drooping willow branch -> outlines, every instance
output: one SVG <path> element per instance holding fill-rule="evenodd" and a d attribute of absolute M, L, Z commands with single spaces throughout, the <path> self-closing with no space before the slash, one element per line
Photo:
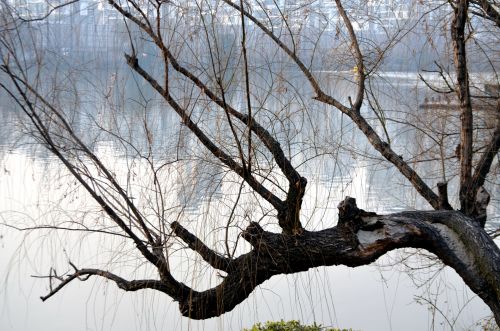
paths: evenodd
<path fill-rule="evenodd" d="M 409 181 L 414 187 L 429 203 L 434 209 L 439 209 L 439 200 L 438 196 L 408 164 L 385 142 L 381 138 L 361 114 L 359 111 L 361 106 L 363 89 L 362 86 L 358 87 L 358 91 L 355 103 L 350 107 L 344 105 L 334 98 L 324 92 L 311 72 L 304 64 L 295 52 L 294 52 L 269 29 L 250 13 L 241 8 L 231 0 L 223 0 L 225 3 L 239 11 L 243 10 L 246 16 L 253 22 L 281 49 L 291 58 L 310 83 L 316 95 L 313 99 L 331 105 L 350 117 L 367 138 L 371 144 L 384 158 L 395 166 Z M 356 60 L 359 65 L 358 70 L 363 69 L 362 55 L 356 41 L 354 48 L 356 55 Z M 349 19 L 346 14 L 343 18 L 345 22 L 348 22 L 348 31 L 350 23 Z M 353 30 L 350 35 L 353 40 L 357 40 Z M 360 77 L 364 79 L 364 73 Z M 336 2 L 341 5 L 340 1 Z"/>
<path fill-rule="evenodd" d="M 302 226 L 299 219 L 299 213 L 307 182 L 297 171 L 285 155 L 278 141 L 249 114 L 245 115 L 229 105 L 224 98 L 221 98 L 209 88 L 195 75 L 180 64 L 161 38 L 146 24 L 114 1 L 110 1 L 111 5 L 123 15 L 129 19 L 150 36 L 161 51 L 164 58 L 164 69 L 167 73 L 170 65 L 173 69 L 192 81 L 200 90 L 227 113 L 235 117 L 247 126 L 264 144 L 274 157 L 277 164 L 289 182 L 289 186 L 286 200 L 282 201 L 254 179 L 253 175 L 247 171 L 244 162 L 240 165 L 211 141 L 194 122 L 190 120 L 186 112 L 173 98 L 168 90 L 160 85 L 153 77 L 142 68 L 138 62 L 137 58 L 129 56 L 126 62 L 153 87 L 186 122 L 187 126 L 208 149 L 227 166 L 241 177 L 265 199 L 273 205 L 278 211 L 279 224 L 285 232 L 294 233 L 302 232 Z"/>

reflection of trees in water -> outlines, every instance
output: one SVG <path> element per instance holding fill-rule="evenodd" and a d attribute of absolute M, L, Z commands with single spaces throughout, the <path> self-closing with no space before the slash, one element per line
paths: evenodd
<path fill-rule="evenodd" d="M 220 166 L 200 160 L 194 160 L 192 161 L 184 162 L 185 166 L 182 172 L 178 175 L 176 183 L 179 185 L 177 198 L 180 204 L 186 211 L 190 211 L 195 213 L 199 212 L 199 208 L 201 203 L 222 198 L 222 192 L 221 187 L 224 174 L 223 170 Z"/>
<path fill-rule="evenodd" d="M 305 174 L 325 183 L 332 181 L 337 184 L 333 190 L 340 189 L 343 193 L 352 183 L 353 177 L 359 178 L 358 169 L 362 168 L 366 191 L 375 202 L 386 186 L 384 182 L 387 177 L 396 178 L 402 183 L 397 192 L 390 192 L 390 196 L 397 197 L 403 195 L 409 197 L 402 178 L 387 167 L 368 146 L 366 140 L 355 133 L 352 123 L 340 114 L 315 103 L 303 104 L 304 100 L 297 99 L 295 95 L 305 85 L 305 81 L 299 78 L 279 84 L 267 85 L 271 78 L 263 71 L 259 85 L 279 90 L 279 98 L 270 97 L 264 89 L 256 92 L 255 103 L 266 102 L 256 111 L 256 117 L 272 131 L 280 141 L 289 146 L 288 150 L 295 164 L 300 165 Z M 167 160 L 190 158 L 200 152 L 200 146 L 196 146 L 191 135 L 183 133 L 178 118 L 159 100 L 150 91 L 138 92 L 137 83 L 127 71 L 100 71 L 105 96 L 92 91 L 93 86 L 80 81 L 77 87 L 78 99 L 70 98 L 75 107 L 71 109 L 70 119 L 74 130 L 80 134 L 83 140 L 92 145 L 101 141 L 109 141 L 125 150 L 118 154 L 126 157 L 136 157 L 137 152 L 147 154 L 150 149 L 155 157 Z M 442 150 L 442 146 L 456 146 L 459 137 L 451 133 L 458 124 L 459 117 L 452 109 L 424 108 L 417 106 L 431 100 L 441 100 L 424 92 L 426 87 L 406 75 L 402 77 L 375 78 L 371 90 L 391 121 L 389 134 L 392 146 L 406 159 L 408 154 L 412 156 L 409 160 L 428 177 L 443 178 L 442 167 L 431 160 L 445 156 L 446 179 L 455 178 L 458 171 L 454 148 Z M 195 210 L 200 202 L 220 193 L 220 182 L 225 171 L 214 163 L 194 159 L 185 162 L 186 168 L 178 182 L 181 186 L 179 200 L 183 206 L 196 202 Z M 194 109 L 192 114 L 205 124 L 212 137 L 226 145 L 229 151 L 235 151 L 227 122 L 208 107 Z M 5 144 L 22 139 L 16 135 L 19 127 L 18 113 L 8 100 L 3 99 L 2 113 L 4 126 L 2 133 Z M 330 89 L 342 96 L 352 85 L 343 75 L 325 72 L 325 81 Z M 243 95 L 232 80 L 233 91 L 227 92 L 233 103 L 244 105 Z M 367 104 L 364 110 L 377 130 L 384 134 L 380 121 Z M 272 168 L 269 152 L 262 148 L 261 153 L 262 168 Z M 373 160 L 359 166 L 358 160 L 367 156 Z M 477 115 L 478 126 L 489 123 Z M 103 135 L 102 128 L 116 133 Z M 415 126 L 427 128 L 425 132 L 415 129 Z M 496 183 L 491 183 L 491 189 L 495 191 Z M 450 185 L 455 188 L 456 181 L 452 181 Z M 38 151 L 37 156 L 47 155 Z M 282 76 L 295 74 L 288 72 Z"/>

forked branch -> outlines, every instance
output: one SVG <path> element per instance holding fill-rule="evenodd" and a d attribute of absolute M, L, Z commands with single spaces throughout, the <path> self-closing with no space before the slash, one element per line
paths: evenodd
<path fill-rule="evenodd" d="M 207 246 L 197 237 L 191 233 L 186 229 L 178 222 L 174 222 L 170 225 L 175 235 L 180 238 L 183 242 L 187 244 L 189 248 L 196 252 L 211 266 L 216 269 L 225 271 L 229 271 L 230 265 L 233 259 L 226 258 L 222 256 Z"/>
<path fill-rule="evenodd" d="M 282 210 L 284 205 L 282 200 L 272 193 L 262 184 L 255 179 L 251 174 L 247 174 L 244 167 L 237 163 L 231 156 L 226 153 L 211 140 L 201 129 L 197 124 L 192 121 L 189 115 L 184 108 L 182 108 L 162 86 L 140 66 L 138 62 L 129 55 L 125 54 L 127 62 L 131 68 L 146 80 L 164 99 L 180 117 L 185 125 L 212 154 L 216 157 L 225 165 L 245 180 L 254 190 L 274 207 L 278 210 Z"/>
<path fill-rule="evenodd" d="M 355 103 L 350 106 L 346 106 L 331 96 L 324 92 L 315 78 L 299 57 L 269 29 L 250 13 L 244 10 L 240 6 L 229 0 L 222 0 L 226 3 L 240 12 L 243 11 L 245 15 L 253 22 L 281 49 L 290 57 L 307 79 L 311 85 L 316 95 L 314 99 L 334 107 L 351 118 L 360 130 L 367 138 L 370 143 L 384 158 L 395 166 L 409 181 L 420 194 L 435 209 L 439 209 L 439 200 L 438 196 L 423 180 L 416 171 L 411 168 L 397 153 L 392 150 L 391 146 L 382 139 L 364 117 L 359 110 L 360 110 L 364 92 L 364 73 L 360 76 L 362 85 L 358 86 L 358 91 Z M 363 59 L 356 36 L 353 30 L 350 36 L 353 41 L 353 48 L 355 52 L 355 59 L 358 64 L 358 70 L 364 70 Z M 348 27 L 352 25 L 347 15 L 344 15 L 343 18 Z M 336 0 L 341 9 L 342 7 L 341 2 Z"/>
<path fill-rule="evenodd" d="M 354 199 L 347 197 L 339 206 L 339 217 L 342 221 L 338 226 L 315 232 L 305 231 L 297 236 L 267 232 L 256 223 L 252 223 L 241 235 L 253 246 L 251 251 L 234 259 L 228 272 L 220 284 L 208 290 L 199 292 L 181 283 L 177 283 L 178 289 L 173 288 L 171 282 L 163 280 L 126 281 L 110 273 L 93 269 L 82 269 L 63 279 L 61 283 L 43 298 L 47 299 L 73 280 L 85 275 L 98 275 L 115 281 L 119 287 L 130 291 L 146 288 L 153 288 L 168 294 L 179 303 L 180 310 L 183 315 L 195 319 L 205 319 L 220 315 L 231 310 L 247 298 L 254 289 L 274 275 L 296 273 L 320 266 L 344 265 L 354 267 L 368 264 L 390 251 L 398 248 L 407 247 L 423 248 L 435 254 L 446 264 L 455 269 L 474 292 L 478 294 L 490 307 L 495 315 L 496 320 L 500 322 L 500 250 L 489 236 L 469 218 L 456 211 L 419 211 L 380 215 L 364 211 L 358 208 Z M 192 238 L 177 227 L 177 232 L 190 243 Z M 199 244 L 189 244 L 198 252 L 206 254 Z M 468 254 L 462 254 L 462 250 L 467 250 Z"/>
<path fill-rule="evenodd" d="M 199 127 L 190 120 L 185 110 L 175 101 L 166 87 L 168 83 L 163 87 L 148 73 L 142 68 L 135 57 L 126 55 L 128 65 L 144 78 L 169 104 L 181 117 L 186 125 L 209 151 L 233 171 L 245 180 L 256 192 L 273 205 L 278 212 L 279 224 L 286 233 L 299 233 L 303 230 L 299 218 L 299 214 L 307 182 L 298 172 L 285 155 L 278 141 L 252 117 L 251 111 L 246 115 L 238 111 L 227 103 L 224 96 L 220 97 L 209 88 L 194 74 L 180 64 L 161 38 L 144 22 L 125 9 L 116 2 L 112 0 L 110 2 L 114 8 L 148 34 L 160 49 L 164 58 L 165 71 L 168 72 L 168 65 L 187 78 L 215 103 L 225 111 L 226 115 L 235 117 L 247 126 L 250 136 L 253 132 L 264 144 L 275 159 L 276 163 L 287 179 L 289 184 L 286 201 L 282 201 L 256 180 L 245 164 L 241 148 L 239 146 L 241 164 L 239 164 L 207 137 Z M 250 94 L 248 90 L 250 82 L 247 69 L 246 75 L 247 97 L 247 105 L 251 108 L 249 100 Z M 249 140 L 249 154 L 251 150 L 251 140 Z M 241 8 L 240 13 L 247 13 Z M 227 119 L 231 124 L 231 118 Z"/>
<path fill-rule="evenodd" d="M 51 290 L 47 295 L 39 297 L 44 302 L 57 293 L 67 285 L 74 280 L 77 279 L 81 281 L 86 281 L 92 276 L 98 276 L 112 281 L 121 289 L 127 291 L 136 291 L 144 289 L 155 289 L 163 292 L 167 292 L 167 290 L 164 283 L 158 280 L 135 280 L 129 281 L 119 276 L 108 271 L 97 269 L 88 268 L 80 269 L 76 268 L 70 261 L 70 263 L 75 270 L 70 274 L 65 277 L 61 276 L 56 277 L 52 274 L 42 278 L 49 278 Z M 59 282 L 56 287 L 52 287 L 52 283 L 56 281 Z M 38 275 L 37 278 L 41 278 Z"/>

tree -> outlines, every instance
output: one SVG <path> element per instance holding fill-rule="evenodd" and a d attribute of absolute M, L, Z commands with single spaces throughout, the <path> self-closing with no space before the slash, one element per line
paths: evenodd
<path fill-rule="evenodd" d="M 96 151 L 94 141 L 77 130 L 71 104 L 77 96 L 78 88 L 68 91 L 69 75 L 62 77 L 46 64 L 51 61 L 36 47 L 28 51 L 25 26 L 32 28 L 37 19 L 21 17 L 8 4 L 3 5 L 2 72 L 11 81 L 0 84 L 23 111 L 33 137 L 55 155 L 106 214 L 91 231 L 102 231 L 100 224 L 113 224 L 108 234 L 126 236 L 136 247 L 142 259 L 156 269 L 157 278 L 129 280 L 114 272 L 93 268 L 81 268 L 72 263 L 73 272 L 63 277 L 52 271 L 48 277 L 52 288 L 41 300 L 47 300 L 74 280 L 98 276 L 114 282 L 125 291 L 155 289 L 178 301 L 182 315 L 195 319 L 206 319 L 229 311 L 246 299 L 254 289 L 274 275 L 295 273 L 320 266 L 344 265 L 353 267 L 369 264 L 393 249 L 408 247 L 426 249 L 461 275 L 465 283 L 489 306 L 500 325 L 500 250 L 493 240 L 498 231 L 487 232 L 488 181 L 497 184 L 498 152 L 500 145 L 500 108 L 497 75 L 483 87 L 493 91 L 479 94 L 472 68 L 481 65 L 479 58 L 486 59 L 487 70 L 496 73 L 494 50 L 485 49 L 485 41 L 473 38 L 478 31 L 491 31 L 493 46 L 499 25 L 498 4 L 494 1 L 456 1 L 448 3 L 431 2 L 424 10 L 411 7 L 392 7 L 390 21 L 374 1 L 346 5 L 340 1 L 312 4 L 229 1 L 119 1 L 109 0 L 109 5 L 123 20 L 122 38 L 128 41 L 125 62 L 146 87 L 156 93 L 164 110 L 176 113 L 181 123 L 175 158 L 156 158 L 154 135 L 147 119 L 132 123 L 145 134 L 142 144 L 135 141 L 133 132 L 124 130 L 118 114 L 106 125 L 92 118 L 99 134 L 109 137 L 146 167 L 150 180 L 142 186 L 129 183 L 135 169 L 129 165 L 126 176 L 119 176 Z M 347 197 L 338 204 L 338 222 L 335 226 L 313 231 L 304 224 L 303 200 L 307 192 L 307 179 L 300 173 L 301 161 L 331 153 L 328 137 L 317 147 L 318 139 L 306 140 L 293 125 L 308 129 L 308 123 L 318 120 L 308 111 L 310 105 L 323 105 L 328 112 L 340 112 L 386 163 L 398 171 L 433 210 L 414 210 L 383 215 L 361 209 L 354 198 Z M 373 81 L 390 66 L 390 53 L 401 51 L 398 47 L 409 34 L 426 35 L 423 22 L 432 16 L 449 17 L 450 43 L 436 48 L 439 53 L 446 49 L 453 58 L 453 74 L 446 72 L 448 56 L 439 57 L 431 69 L 441 79 L 439 87 L 421 74 L 422 81 L 439 95 L 455 94 L 459 104 L 450 103 L 448 114 L 430 111 L 430 123 L 408 121 L 381 106 Z M 171 206 L 171 196 L 179 193 L 164 185 L 166 168 L 187 166 L 191 157 L 201 158 L 221 183 L 236 188 L 227 209 L 213 230 L 214 245 L 209 245 L 183 220 L 184 212 Z M 178 280 L 169 261 L 179 242 L 200 256 L 212 268 L 221 274 L 219 283 L 201 292 Z M 394 141 L 398 123 L 433 141 L 419 149 L 404 149 Z M 339 95 L 319 76 L 324 65 L 343 73 L 348 88 Z M 439 167 L 441 180 L 420 174 L 416 160 Z M 448 182 L 458 178 L 457 204 L 448 200 Z M 300 73 L 310 86 L 297 88 L 287 70 Z M 490 103 L 483 115 L 474 101 L 476 96 Z M 259 208 L 238 210 L 243 200 Z M 279 101 L 282 108 L 268 109 L 269 100 Z M 291 103 L 299 104 L 300 110 L 291 110 Z M 412 10 L 420 15 L 410 20 Z M 453 164 L 458 158 L 459 166 L 454 171 Z M 188 149 L 189 139 L 197 141 Z M 356 149 L 356 140 L 347 145 Z M 482 52 L 472 58 L 468 53 Z M 45 77 L 52 77 L 49 86 Z"/>

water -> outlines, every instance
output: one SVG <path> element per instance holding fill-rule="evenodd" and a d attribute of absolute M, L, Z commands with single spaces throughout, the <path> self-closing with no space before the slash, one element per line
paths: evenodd
<path fill-rule="evenodd" d="M 295 275 L 274 277 L 255 290 L 248 300 L 220 318 L 202 322 L 188 320 L 179 316 L 176 304 L 167 297 L 149 290 L 135 293 L 124 293 L 111 284 L 101 280 L 74 283 L 43 304 L 37 297 L 48 293 L 47 279 L 36 279 L 29 276 L 46 274 L 51 266 L 57 266 L 59 270 L 69 270 L 65 263 L 69 259 L 83 266 L 86 262 L 108 269 L 119 270 L 122 275 L 142 274 L 138 262 L 126 257 L 134 255 L 130 247 L 117 238 L 55 231 L 36 231 L 28 235 L 2 227 L 2 275 L 3 279 L 0 324 L 2 330 L 152 330 L 194 329 L 199 330 L 219 329 L 232 330 L 250 326 L 257 321 L 291 319 L 366 330 L 408 329 L 415 330 L 429 329 L 432 315 L 427 306 L 414 303 L 415 296 L 439 294 L 438 305 L 450 319 L 458 315 L 457 329 L 463 329 L 489 314 L 487 307 L 467 289 L 452 270 L 439 273 L 432 286 L 416 289 L 415 279 L 409 278 L 404 267 L 383 267 L 375 265 L 353 269 L 342 267 L 319 268 Z M 44 183 L 50 173 L 49 178 L 62 169 L 53 162 L 48 167 L 45 160 L 36 159 L 16 151 L 4 158 L 3 164 L 10 173 L 1 177 L 2 217 L 8 224 L 29 224 L 43 222 L 47 216 L 65 221 L 70 210 L 61 210 L 53 212 L 47 196 L 54 197 L 59 189 L 55 183 Z M 206 277 L 213 277 L 193 261 L 185 269 L 193 268 Z M 405 262 L 415 268 L 419 267 L 421 258 L 415 257 Z M 318 211 L 326 220 L 336 211 L 332 209 Z M 441 325 L 442 317 L 436 314 L 437 329 L 448 329 L 447 325 Z M 310 188 L 322 196 L 326 188 L 317 185 Z M 350 191 L 360 196 L 366 188 L 366 184 Z M 425 278 L 431 272 L 416 273 L 415 278 Z M 390 264 L 391 259 L 385 258 L 380 265 Z M 396 261 L 400 255 L 396 252 L 390 256 Z M 353 180 L 354 183 L 364 183 L 362 178 Z M 458 312 L 462 305 L 466 305 L 464 311 Z M 66 183 L 71 179 L 66 177 L 61 180 Z M 324 202 L 318 199 L 318 205 Z"/>
<path fill-rule="evenodd" d="M 221 317 L 203 321 L 190 321 L 180 316 L 175 302 L 164 295 L 150 290 L 126 294 L 113 284 L 99 279 L 73 283 L 43 304 L 38 297 L 48 292 L 48 281 L 30 275 L 47 275 L 52 266 L 61 274 L 69 270 L 68 259 L 80 267 L 97 267 L 112 270 L 129 279 L 154 277 L 153 271 L 142 263 L 132 245 L 122 237 L 103 233 L 93 234 L 85 231 L 86 225 L 107 232 L 120 232 L 110 225 L 95 204 L 53 156 L 18 132 L 25 131 L 18 113 L 4 100 L 1 112 L 4 125 L 1 132 L 0 167 L 1 267 L 0 330 L 212 330 L 237 330 L 259 321 L 299 319 L 303 322 L 366 330 L 425 330 L 434 325 L 438 329 L 477 329 L 475 323 L 490 314 L 488 308 L 466 288 L 454 271 L 436 265 L 419 270 L 434 261 L 411 250 L 393 252 L 373 265 L 352 269 L 344 267 L 324 267 L 289 276 L 275 276 L 256 289 L 245 302 Z M 233 220 L 228 221 L 241 181 L 208 157 L 171 111 L 167 112 L 154 94 L 139 94 L 135 85 L 143 86 L 126 72 L 118 72 L 118 77 L 104 74 L 101 82 L 112 91 L 107 97 L 80 89 L 79 105 L 71 116 L 74 129 L 113 172 L 153 226 L 162 231 L 162 219 L 179 219 L 207 243 L 220 251 L 226 251 L 225 227 L 235 236 L 250 220 L 259 219 L 271 209 L 268 205 L 260 203 L 248 188 L 244 188 Z M 309 100 L 302 100 L 286 88 L 305 85 L 300 79 L 291 78 L 280 98 L 268 99 L 265 93 L 256 97 L 261 106 L 255 114 L 277 136 L 294 163 L 309 182 L 302 212 L 304 226 L 312 231 L 336 224 L 336 205 L 347 195 L 356 197 L 360 207 L 381 213 L 429 207 L 413 191 L 404 178 L 377 157 L 347 118 L 321 105 L 308 105 Z M 433 153 L 422 153 L 433 143 L 396 121 L 425 115 L 411 113 L 424 96 L 413 78 L 388 76 L 380 79 L 374 89 L 393 122 L 388 133 L 393 139 L 393 147 L 405 157 L 420 154 L 412 160 L 412 165 L 426 174 L 432 186 L 444 176 L 451 180 L 450 192 L 456 189 L 454 160 L 446 160 L 447 173 L 443 174 L 438 163 L 419 162 Z M 221 279 L 189 250 L 179 250 L 179 244 L 173 240 L 171 248 L 174 277 L 198 289 L 211 287 Z M 226 123 L 218 120 L 212 109 L 192 107 L 193 115 L 214 139 L 222 144 L 231 142 Z M 344 96 L 352 85 L 342 79 L 347 73 L 322 73 L 327 89 Z M 265 183 L 279 194 L 279 185 L 284 179 L 271 170 L 272 162 L 266 163 L 264 148 L 256 149 L 262 151 L 261 172 L 269 171 L 271 181 Z M 19 232 L 9 227 L 28 228 L 41 225 L 55 226 L 73 229 L 69 231 L 47 229 Z M 234 236 L 227 246 L 238 253 L 244 252 L 248 247 Z M 494 220 L 500 216 L 498 200 L 493 200 L 488 211 Z M 262 222 L 269 229 L 276 229 L 276 219 L 263 217 Z M 118 132 L 123 139 L 101 132 L 96 125 Z M 230 96 L 236 103 L 244 97 L 236 90 Z M 398 86 L 393 95 L 384 96 L 389 86 Z M 412 90 L 414 97 L 398 101 L 399 96 L 407 95 Z M 152 176 L 155 172 L 161 184 L 157 188 Z M 278 121 L 270 115 L 276 113 L 285 121 Z M 372 123 L 377 124 L 377 118 L 370 113 Z M 90 165 L 88 172 L 98 175 Z M 226 148 L 235 151 L 229 143 Z"/>

